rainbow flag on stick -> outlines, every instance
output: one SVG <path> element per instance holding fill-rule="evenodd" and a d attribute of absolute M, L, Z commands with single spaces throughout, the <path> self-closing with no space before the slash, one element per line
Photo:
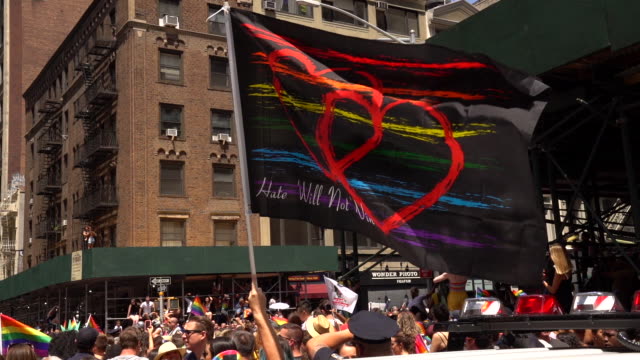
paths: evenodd
<path fill-rule="evenodd" d="M 12 318 L 3 314 L 0 314 L 0 341 L 2 349 L 2 354 L 6 355 L 9 347 L 14 344 L 21 343 L 31 343 L 34 347 L 36 354 L 40 357 L 48 356 L 49 344 L 51 340 L 51 337 Z"/>
<path fill-rule="evenodd" d="M 191 314 L 198 316 L 202 316 L 205 315 L 205 308 L 197 295 L 191 306 Z"/>
<path fill-rule="evenodd" d="M 103 333 L 103 332 L 92 316 L 91 314 L 90 314 L 85 326 L 86 327 L 90 327 L 95 329 L 98 330 L 99 333 Z"/>

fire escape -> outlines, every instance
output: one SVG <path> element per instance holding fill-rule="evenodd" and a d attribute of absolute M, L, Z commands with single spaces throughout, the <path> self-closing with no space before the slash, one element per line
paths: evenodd
<path fill-rule="evenodd" d="M 93 43 L 89 52 L 88 61 L 80 65 L 78 69 L 83 75 L 86 90 L 77 103 L 75 117 L 82 121 L 86 139 L 77 152 L 73 168 L 81 168 L 84 185 L 84 191 L 81 197 L 73 204 L 73 218 L 82 220 L 86 224 L 90 223 L 100 216 L 116 208 L 118 204 L 115 183 L 105 184 L 98 175 L 100 167 L 117 154 L 118 148 L 114 124 L 110 122 L 110 111 L 117 96 L 115 80 L 115 61 L 104 64 L 105 60 L 111 60 L 110 56 L 115 48 L 115 41 L 97 39 Z"/>
<path fill-rule="evenodd" d="M 59 118 L 53 117 L 61 108 L 61 102 L 48 98 L 39 112 L 43 114 L 45 123 L 36 140 L 37 151 L 40 157 L 40 172 L 36 181 L 36 195 L 41 196 L 41 212 L 37 218 L 35 232 L 35 237 L 42 240 L 41 253 L 44 261 L 52 257 L 51 251 L 59 236 L 61 221 L 59 212 L 54 211 L 57 195 L 62 191 L 60 155 L 62 144 L 62 135 L 59 128 Z"/>
<path fill-rule="evenodd" d="M 1 260 L 0 279 L 4 279 L 12 275 L 14 267 L 16 254 L 15 243 L 15 232 L 17 209 L 12 209 L 13 205 L 18 201 L 13 201 L 17 194 L 15 191 L 0 203 L 0 258 Z"/>

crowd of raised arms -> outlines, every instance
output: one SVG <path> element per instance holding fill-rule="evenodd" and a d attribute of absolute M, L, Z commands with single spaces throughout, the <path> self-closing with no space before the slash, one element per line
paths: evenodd
<path fill-rule="evenodd" d="M 523 334 L 499 333 L 484 333 L 459 337 L 445 332 L 434 332 L 435 323 L 451 320 L 448 306 L 442 303 L 436 304 L 417 292 L 412 293 L 413 299 L 399 308 L 393 307 L 385 311 L 377 309 L 349 314 L 333 309 L 328 300 L 322 300 L 315 308 L 306 300 L 300 302 L 297 308 L 287 312 L 269 310 L 266 298 L 260 289 L 253 287 L 247 299 L 241 299 L 230 314 L 208 312 L 203 316 L 190 316 L 185 318 L 170 309 L 160 318 L 155 311 L 147 313 L 129 311 L 129 318 L 118 323 L 105 334 L 91 327 L 70 331 L 51 330 L 52 339 L 49 345 L 48 360 L 145 360 L 321 360 L 450 351 L 526 347 L 620 347 L 615 330 L 597 330 L 542 332 Z M 27 343 L 11 345 L 5 355 L 5 360 L 39 360 L 32 345 Z"/>

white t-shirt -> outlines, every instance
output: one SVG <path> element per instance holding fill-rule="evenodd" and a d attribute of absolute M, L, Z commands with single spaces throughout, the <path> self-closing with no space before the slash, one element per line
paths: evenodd
<path fill-rule="evenodd" d="M 141 311 L 142 309 L 142 314 L 151 314 L 151 313 L 154 309 L 154 303 L 150 301 L 145 301 L 140 305 Z"/>

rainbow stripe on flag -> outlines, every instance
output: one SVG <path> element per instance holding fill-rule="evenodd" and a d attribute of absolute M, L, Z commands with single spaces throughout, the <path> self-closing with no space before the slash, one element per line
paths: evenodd
<path fill-rule="evenodd" d="M 191 306 L 191 314 L 193 315 L 200 316 L 204 316 L 206 311 L 205 310 L 204 306 L 200 300 L 197 296 L 196 297 Z"/>
<path fill-rule="evenodd" d="M 103 332 L 92 316 L 93 315 L 89 314 L 89 317 L 85 326 L 86 327 L 90 327 L 95 329 L 98 330 L 99 333 L 103 333 Z"/>
<path fill-rule="evenodd" d="M 51 337 L 12 318 L 3 314 L 0 314 L 0 324 L 1 332 L 0 332 L 2 348 L 2 354 L 6 355 L 8 349 L 11 345 L 19 343 L 31 343 L 34 347 L 36 354 L 40 357 L 48 356 L 49 344 L 51 340 Z"/>
<path fill-rule="evenodd" d="M 487 297 L 491 297 L 491 293 L 487 290 L 477 287 L 476 292 L 476 298 Z"/>
<path fill-rule="evenodd" d="M 279 326 L 281 326 L 288 323 L 288 319 L 281 317 L 276 316 L 272 316 L 271 319 L 273 321 Z"/>
<path fill-rule="evenodd" d="M 423 339 L 421 335 L 417 334 L 415 338 L 415 349 L 417 354 L 427 353 L 429 352 Z"/>

